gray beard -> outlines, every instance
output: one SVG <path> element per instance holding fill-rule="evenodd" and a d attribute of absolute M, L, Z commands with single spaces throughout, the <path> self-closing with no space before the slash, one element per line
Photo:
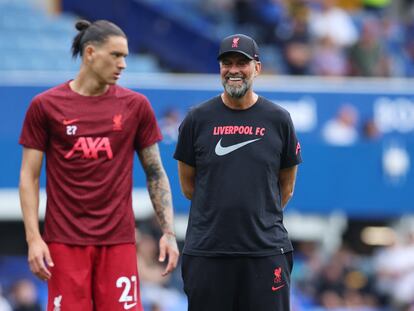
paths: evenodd
<path fill-rule="evenodd" d="M 251 85 L 250 81 L 243 80 L 243 82 L 241 86 L 240 87 L 228 85 L 227 80 L 224 80 L 222 83 L 224 88 L 228 95 L 234 98 L 242 98 L 247 92 L 250 89 Z"/>

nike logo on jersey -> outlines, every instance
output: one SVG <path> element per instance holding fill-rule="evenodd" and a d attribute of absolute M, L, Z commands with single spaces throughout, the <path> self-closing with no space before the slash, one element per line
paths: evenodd
<path fill-rule="evenodd" d="M 136 302 L 131 304 L 130 304 L 126 302 L 124 304 L 124 309 L 127 310 L 128 310 L 132 308 L 138 304 Z"/>
<path fill-rule="evenodd" d="M 70 125 L 80 120 L 78 119 L 65 120 L 67 119 L 63 120 L 63 125 Z"/>
<path fill-rule="evenodd" d="M 229 146 L 223 146 L 221 145 L 222 137 L 218 142 L 215 148 L 215 151 L 216 155 L 221 156 L 227 155 L 228 154 L 240 148 L 256 141 L 260 140 L 261 138 L 250 140 L 239 143 Z"/>

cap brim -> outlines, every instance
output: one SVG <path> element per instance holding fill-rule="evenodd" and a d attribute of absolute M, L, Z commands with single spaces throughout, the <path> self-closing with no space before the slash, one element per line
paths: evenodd
<path fill-rule="evenodd" d="M 248 54 L 243 51 L 237 50 L 232 50 L 234 49 L 226 51 L 225 51 L 220 54 L 217 58 L 217 60 L 220 60 L 225 54 L 234 53 L 238 53 L 242 54 L 248 58 L 252 60 L 254 60 L 254 58 Z"/>

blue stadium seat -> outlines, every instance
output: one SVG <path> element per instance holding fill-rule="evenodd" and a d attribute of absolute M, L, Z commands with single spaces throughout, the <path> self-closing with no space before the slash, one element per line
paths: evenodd
<path fill-rule="evenodd" d="M 285 65 L 283 59 L 282 53 L 278 47 L 269 45 L 262 45 L 260 48 L 260 55 L 261 61 L 263 64 L 263 69 L 265 72 L 269 72 L 278 73 L 285 72 Z"/>
<path fill-rule="evenodd" d="M 147 73 L 159 71 L 158 65 L 156 59 L 153 57 L 149 55 L 135 56 L 137 55 L 129 55 L 127 59 L 127 71 L 130 72 L 140 72 Z"/>
<path fill-rule="evenodd" d="M 57 16 L 49 16 L 44 12 L 33 5 L 33 0 L 0 0 L 0 57 L 2 61 L 0 64 L 0 70 L 26 70 L 30 71 L 34 70 L 45 71 L 77 71 L 79 67 L 79 60 L 76 61 L 71 58 L 70 52 L 72 40 L 76 33 L 74 28 L 74 24 L 77 18 L 68 14 L 64 14 Z M 150 56 L 145 56 L 131 55 L 128 59 L 129 72 L 159 72 L 160 69 L 155 59 Z"/>

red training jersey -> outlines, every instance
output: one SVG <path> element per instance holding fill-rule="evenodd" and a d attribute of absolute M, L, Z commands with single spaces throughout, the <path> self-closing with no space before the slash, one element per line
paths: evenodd
<path fill-rule="evenodd" d="M 19 143 L 25 147 L 41 150 L 46 154 L 47 202 L 43 237 L 46 242 L 56 242 L 75 245 L 103 245 L 133 243 L 135 222 L 132 207 L 132 171 L 134 152 L 154 144 L 162 138 L 152 107 L 146 97 L 140 94 L 116 85 L 111 85 L 105 94 L 98 96 L 83 96 L 74 92 L 67 82 L 36 96 L 31 103 L 26 115 Z"/>

